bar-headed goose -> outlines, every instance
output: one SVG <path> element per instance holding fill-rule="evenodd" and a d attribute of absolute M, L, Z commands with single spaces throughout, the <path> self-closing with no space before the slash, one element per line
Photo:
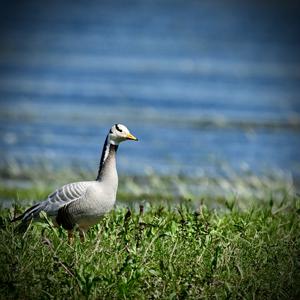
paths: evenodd
<path fill-rule="evenodd" d="M 119 144 L 124 141 L 129 140 L 137 141 L 138 139 L 130 133 L 126 126 L 119 124 L 115 124 L 110 130 L 106 138 L 103 148 L 97 178 L 93 181 L 86 181 L 71 183 L 64 185 L 48 196 L 48 198 L 26 210 L 23 214 L 13 219 L 13 221 L 21 220 L 25 226 L 32 219 L 38 219 L 41 211 L 46 212 L 48 216 L 52 218 L 54 224 L 60 225 L 68 231 L 69 241 L 72 237 L 73 228 L 77 225 L 79 230 L 81 240 L 84 240 L 84 233 L 89 227 L 99 222 L 101 217 L 112 209 L 115 203 L 118 184 L 118 176 L 116 168 L 116 154 Z"/>

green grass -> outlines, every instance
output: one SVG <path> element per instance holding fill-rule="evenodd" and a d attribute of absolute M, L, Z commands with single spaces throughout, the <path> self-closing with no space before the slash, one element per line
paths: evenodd
<path fill-rule="evenodd" d="M 295 299 L 300 298 L 300 199 L 296 195 L 291 179 L 279 176 L 257 178 L 252 173 L 241 177 L 236 174 L 216 180 L 212 178 L 189 178 L 179 175 L 171 176 L 159 176 L 151 173 L 140 176 L 120 177 L 116 209 L 104 217 L 98 225 L 91 228 L 84 243 L 77 238 L 72 245 L 67 244 L 67 233 L 62 228 L 53 228 L 49 222 L 32 223 L 25 233 L 18 232 L 16 225 L 8 222 L 12 216 L 23 211 L 30 204 L 42 200 L 57 187 L 67 182 L 92 179 L 93 172 L 63 169 L 57 172 L 45 166 L 36 170 L 15 165 L 0 169 L 0 269 L 0 299 Z"/>
<path fill-rule="evenodd" d="M 1 219 L 0 252 L 0 299 L 236 299 L 296 299 L 300 294 L 300 198 L 289 198 L 277 206 L 270 200 L 267 204 L 254 206 L 245 210 L 240 210 L 233 204 L 227 206 L 227 211 L 209 209 L 204 205 L 196 211 L 187 204 L 174 206 L 168 205 L 148 204 L 144 209 L 129 209 L 118 207 L 104 218 L 100 223 L 89 231 L 86 242 L 81 244 L 78 237 L 72 245 L 67 244 L 67 236 L 65 230 L 52 228 L 48 223 L 33 223 L 25 233 L 17 233 L 15 224 L 10 224 L 8 220 L 14 209 L 2 210 Z"/>

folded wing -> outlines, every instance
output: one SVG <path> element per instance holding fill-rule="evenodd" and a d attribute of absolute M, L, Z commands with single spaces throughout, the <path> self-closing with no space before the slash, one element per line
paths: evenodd
<path fill-rule="evenodd" d="M 67 184 L 58 189 L 54 192 L 50 194 L 46 200 L 34 205 L 28 209 L 21 215 L 11 221 L 23 220 L 21 222 L 27 222 L 34 218 L 38 218 L 41 211 L 45 211 L 50 217 L 56 217 L 59 209 L 69 204 L 70 203 L 78 200 L 85 196 L 86 189 L 93 183 L 89 181 L 85 181 L 83 182 L 79 182 Z"/>

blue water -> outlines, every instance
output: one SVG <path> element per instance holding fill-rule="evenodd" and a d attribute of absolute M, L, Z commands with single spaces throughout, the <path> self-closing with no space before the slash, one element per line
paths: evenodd
<path fill-rule="evenodd" d="M 250 3 L 246 4 L 241 1 L 118 1 L 52 1 L 47 4 L 36 1 L 2 1 L 0 5 L 0 165 L 15 161 L 24 165 L 44 161 L 57 167 L 63 167 L 75 164 L 83 168 L 96 169 L 102 144 L 111 124 L 124 122 L 141 141 L 122 145 L 118 158 L 119 172 L 141 174 L 149 170 L 166 174 L 182 173 L 201 175 L 220 176 L 225 165 L 237 172 L 249 171 L 255 173 L 285 171 L 300 179 L 299 151 L 300 147 L 300 9 L 294 2 Z"/>

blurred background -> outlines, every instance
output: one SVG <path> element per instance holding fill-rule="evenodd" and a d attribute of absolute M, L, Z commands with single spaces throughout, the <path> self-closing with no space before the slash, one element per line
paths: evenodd
<path fill-rule="evenodd" d="M 100 153 L 106 134 L 113 123 L 124 123 L 141 142 L 123 144 L 119 151 L 118 166 L 120 175 L 140 175 L 144 174 L 179 175 L 201 178 L 241 178 L 250 174 L 260 178 L 269 176 L 291 181 L 298 187 L 300 176 L 300 10 L 296 1 L 194 1 L 190 0 L 88 1 L 0 1 L 0 166 L 2 171 L 13 166 L 28 166 L 33 169 L 45 164 L 53 170 L 72 168 L 91 171 L 96 175 Z"/>

